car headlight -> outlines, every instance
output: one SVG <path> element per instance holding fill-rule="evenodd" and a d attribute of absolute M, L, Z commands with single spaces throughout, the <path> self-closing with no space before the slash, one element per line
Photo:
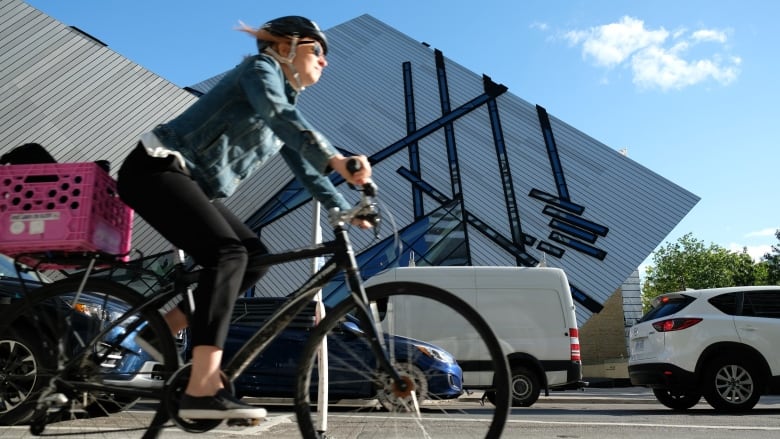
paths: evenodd
<path fill-rule="evenodd" d="M 451 355 L 445 351 L 428 346 L 415 344 L 415 347 L 421 352 L 427 356 L 433 359 L 447 364 L 451 364 L 455 363 L 455 359 Z"/>
<path fill-rule="evenodd" d="M 103 321 L 112 322 L 124 316 L 124 312 L 119 310 L 105 308 L 101 305 L 83 302 L 79 302 L 71 305 L 75 310 L 83 314 L 97 319 Z M 137 316 L 133 315 L 125 319 L 119 326 L 123 327 L 136 320 Z"/>

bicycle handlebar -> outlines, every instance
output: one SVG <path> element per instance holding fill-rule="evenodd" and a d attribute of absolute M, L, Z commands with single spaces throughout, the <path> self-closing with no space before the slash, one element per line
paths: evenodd
<path fill-rule="evenodd" d="M 329 222 L 332 227 L 336 227 L 351 223 L 353 219 L 358 219 L 365 220 L 371 223 L 373 227 L 377 227 L 380 221 L 379 210 L 375 199 L 377 192 L 377 186 L 372 182 L 364 184 L 359 190 L 361 191 L 361 199 L 353 208 L 343 211 L 336 207 L 329 209 Z"/>
<path fill-rule="evenodd" d="M 338 208 L 331 208 L 329 211 L 329 222 L 333 228 L 349 224 L 355 219 L 365 220 L 371 223 L 374 228 L 378 227 L 380 221 L 379 210 L 374 199 L 377 195 L 377 187 L 373 181 L 369 181 L 361 186 L 358 190 L 361 192 L 361 199 L 354 207 L 346 211 L 342 211 Z M 361 169 L 361 162 L 355 159 L 350 159 L 347 163 L 347 170 L 353 174 L 357 172 Z"/>

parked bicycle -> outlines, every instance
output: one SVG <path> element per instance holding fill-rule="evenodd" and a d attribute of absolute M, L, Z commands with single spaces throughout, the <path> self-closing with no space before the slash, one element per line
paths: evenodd
<path fill-rule="evenodd" d="M 353 218 L 379 219 L 374 183 L 361 187 L 361 200 L 351 211 L 329 211 L 333 240 L 264 256 L 259 263 L 268 266 L 326 256 L 331 257 L 282 304 L 223 366 L 228 387 L 260 355 L 332 279 L 343 273 L 349 296 L 328 310 L 312 331 L 299 358 L 294 400 L 296 418 L 304 439 L 343 436 L 353 437 L 359 432 L 371 432 L 378 437 L 433 437 L 438 428 L 452 429 L 453 416 L 465 413 L 476 414 L 466 426 L 459 422 L 458 431 L 470 437 L 500 438 L 510 406 L 508 366 L 497 339 L 486 321 L 464 301 L 441 289 L 411 282 L 388 283 L 365 289 L 347 230 Z M 198 269 L 179 262 L 163 275 L 144 265 L 139 259 L 123 262 L 115 255 L 93 252 L 74 255 L 42 252 L 20 256 L 84 268 L 64 279 L 29 290 L 1 312 L 0 327 L 0 353 L 0 401 L 18 408 L 14 416 L 0 417 L 5 423 L 29 423 L 33 435 L 48 431 L 73 433 L 84 425 L 82 418 L 108 416 L 99 428 L 117 430 L 144 430 L 144 437 L 154 437 L 171 422 L 188 432 L 206 432 L 221 424 L 219 420 L 180 419 L 177 404 L 187 382 L 189 364 L 181 365 L 181 340 L 171 335 L 160 311 L 179 301 L 197 279 Z M 447 328 L 425 328 L 425 322 L 396 326 L 394 317 L 410 307 L 446 314 L 468 339 L 448 337 Z M 490 365 L 477 383 L 462 383 L 461 365 L 456 362 L 461 349 L 482 350 Z M 162 361 L 153 361 L 132 341 L 139 330 L 148 327 L 155 333 Z M 494 391 L 493 406 L 469 406 L 458 399 L 469 391 Z M 22 344 L 1 342 L 19 339 L 21 330 L 37 334 L 40 343 L 25 352 Z M 135 404 L 144 404 L 155 412 L 151 419 L 141 411 L 124 412 L 122 417 L 110 416 Z M 346 388 L 366 395 L 358 400 L 337 401 Z M 319 358 L 329 375 L 321 381 L 318 354 L 325 341 L 327 355 Z M 41 359 L 32 367 L 24 359 L 33 354 Z M 425 332 L 429 339 L 424 342 L 414 334 Z M 139 367 L 127 368 L 128 363 L 144 361 Z M 397 343 L 398 337 L 403 337 L 411 343 Z M 152 288 L 136 288 L 139 282 Z M 323 407 L 331 411 L 323 418 Z"/>

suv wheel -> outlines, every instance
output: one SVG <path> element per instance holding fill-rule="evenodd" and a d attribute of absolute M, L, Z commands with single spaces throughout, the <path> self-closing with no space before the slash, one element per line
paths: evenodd
<path fill-rule="evenodd" d="M 662 404 L 667 407 L 677 411 L 681 411 L 686 410 L 696 405 L 700 401 L 702 394 L 695 392 L 690 392 L 665 389 L 653 389 L 653 392 L 657 400 Z"/>
<path fill-rule="evenodd" d="M 12 332 L 0 340 L 0 403 L 0 425 L 13 425 L 25 421 L 34 412 L 35 404 L 30 399 L 31 395 L 36 394 L 45 384 L 41 378 L 42 368 L 44 363 L 40 340 L 34 342 L 28 341 L 33 337 L 28 337 L 22 333 Z"/>
<path fill-rule="evenodd" d="M 760 389 L 761 379 L 758 374 L 758 369 L 750 360 L 739 358 L 732 359 L 724 356 L 715 358 L 704 371 L 702 392 L 707 402 L 718 411 L 742 411 L 749 410 L 755 406 L 761 395 Z"/>

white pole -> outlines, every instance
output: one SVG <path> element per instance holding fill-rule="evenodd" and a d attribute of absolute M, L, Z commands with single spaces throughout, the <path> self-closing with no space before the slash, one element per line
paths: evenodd
<path fill-rule="evenodd" d="M 326 336 L 322 341 L 318 354 L 318 368 L 319 372 L 317 414 L 317 430 L 321 432 L 327 431 L 328 396 L 328 367 L 327 344 Z M 322 242 L 322 233 L 320 220 L 321 214 L 321 204 L 313 199 L 313 243 L 317 244 Z M 322 290 L 319 290 L 315 297 L 316 304 L 315 315 L 316 325 L 325 317 L 325 308 L 322 299 Z M 321 257 L 312 260 L 312 273 L 316 273 L 321 268 L 323 261 Z"/>

